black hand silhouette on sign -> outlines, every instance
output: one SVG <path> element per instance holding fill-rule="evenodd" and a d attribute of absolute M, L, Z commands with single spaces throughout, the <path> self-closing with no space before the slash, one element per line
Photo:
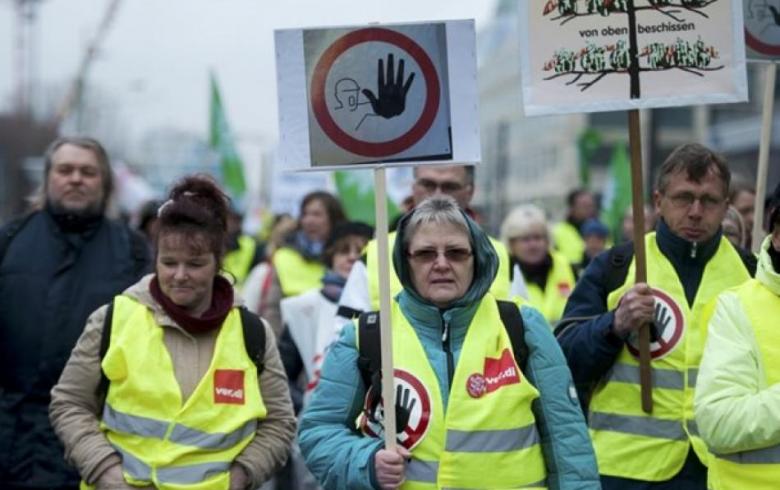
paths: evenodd
<path fill-rule="evenodd" d="M 405 389 L 400 385 L 396 387 L 395 405 L 396 417 L 396 433 L 402 433 L 408 424 L 411 414 L 416 403 L 416 399 L 411 398 L 411 389 Z"/>
<path fill-rule="evenodd" d="M 665 331 L 672 319 L 669 310 L 660 303 L 655 303 L 655 311 L 654 320 L 651 331 L 651 341 L 655 342 L 662 337 L 663 332 Z"/>
<path fill-rule="evenodd" d="M 769 4 L 768 8 L 771 12 L 773 17 L 774 23 L 779 26 L 780 26 L 780 13 L 777 8 Z"/>
<path fill-rule="evenodd" d="M 404 74 L 404 59 L 399 60 L 398 72 L 396 77 L 394 66 L 394 59 L 393 54 L 388 54 L 388 58 L 386 78 L 383 59 L 378 59 L 378 81 L 377 96 L 370 89 L 363 89 L 362 92 L 370 102 L 374 113 L 387 119 L 397 116 L 403 113 L 405 109 L 406 96 L 411 86 L 416 73 L 411 73 L 405 83 L 403 82 Z"/>

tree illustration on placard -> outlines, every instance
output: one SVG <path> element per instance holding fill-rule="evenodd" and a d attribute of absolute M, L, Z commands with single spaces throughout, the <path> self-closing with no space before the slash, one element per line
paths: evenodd
<path fill-rule="evenodd" d="M 681 24 L 687 20 L 682 16 L 689 13 L 709 19 L 706 8 L 719 0 L 647 0 L 649 5 L 635 6 L 635 0 L 549 0 L 544 5 L 543 16 L 549 16 L 549 21 L 558 21 L 560 26 L 584 17 L 623 15 L 627 16 L 626 32 L 628 39 L 623 38 L 613 43 L 603 44 L 587 41 L 585 46 L 578 50 L 559 48 L 543 66 L 543 71 L 553 71 L 543 80 L 550 80 L 562 77 L 570 77 L 566 85 L 577 85 L 583 92 L 607 76 L 615 74 L 630 75 L 630 99 L 640 98 L 640 73 L 645 72 L 656 72 L 670 70 L 680 70 L 702 78 L 706 72 L 724 69 L 723 65 L 715 65 L 713 60 L 719 59 L 719 53 L 713 45 L 709 45 L 699 36 L 695 43 L 678 38 L 673 43 L 653 42 L 639 48 L 637 38 L 637 14 L 643 11 L 653 11 L 668 17 L 672 23 Z"/>

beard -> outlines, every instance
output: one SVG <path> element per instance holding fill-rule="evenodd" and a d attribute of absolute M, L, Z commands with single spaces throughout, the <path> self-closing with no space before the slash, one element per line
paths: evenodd
<path fill-rule="evenodd" d="M 82 232 L 92 228 L 102 220 L 105 206 L 104 202 L 95 202 L 83 208 L 75 209 L 67 207 L 61 202 L 52 200 L 47 197 L 46 204 L 46 210 L 53 218 L 63 231 L 68 232 Z"/>

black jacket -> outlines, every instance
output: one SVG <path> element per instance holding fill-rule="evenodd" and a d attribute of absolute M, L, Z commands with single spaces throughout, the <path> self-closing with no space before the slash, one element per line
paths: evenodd
<path fill-rule="evenodd" d="M 65 234 L 47 211 L 32 214 L 13 235 L 0 259 L 0 488 L 56 488 L 78 485 L 79 477 L 65 462 L 62 447 L 51 428 L 48 417 L 49 395 L 86 323 L 89 314 L 138 280 L 150 268 L 148 252 L 141 238 L 125 226 L 106 219 L 98 220 L 88 231 Z M 8 232 L 8 225 L 0 233 Z"/>

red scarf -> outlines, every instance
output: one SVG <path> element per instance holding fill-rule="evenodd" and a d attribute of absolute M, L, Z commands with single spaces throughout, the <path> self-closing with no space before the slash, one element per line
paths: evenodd
<path fill-rule="evenodd" d="M 215 329 L 221 326 L 233 306 L 233 289 L 229 281 L 220 275 L 215 277 L 213 286 L 212 299 L 209 309 L 199 317 L 193 317 L 181 307 L 177 305 L 168 297 L 164 294 L 160 288 L 157 275 L 155 275 L 150 283 L 149 290 L 152 296 L 163 309 L 169 317 L 188 332 L 192 334 L 198 334 Z"/>

